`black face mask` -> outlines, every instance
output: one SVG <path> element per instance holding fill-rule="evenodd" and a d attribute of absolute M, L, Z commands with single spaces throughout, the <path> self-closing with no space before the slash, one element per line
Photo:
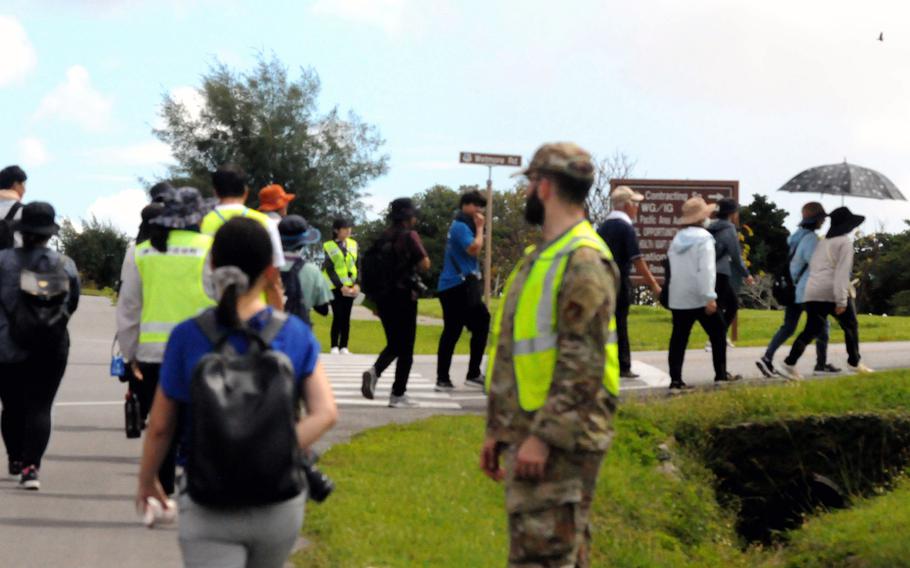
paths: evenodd
<path fill-rule="evenodd" d="M 536 189 L 532 194 L 527 197 L 525 209 L 524 213 L 525 219 L 529 224 L 540 226 L 543 224 L 545 215 L 544 204 L 537 194 Z"/>

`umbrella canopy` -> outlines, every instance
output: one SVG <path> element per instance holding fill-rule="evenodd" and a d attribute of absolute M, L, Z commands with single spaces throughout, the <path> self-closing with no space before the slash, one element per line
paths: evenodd
<path fill-rule="evenodd" d="M 881 173 L 871 169 L 843 162 L 843 163 L 815 167 L 802 172 L 786 183 L 779 191 L 814 193 L 838 195 L 845 197 L 859 197 L 888 200 L 906 200 L 893 182 Z"/>

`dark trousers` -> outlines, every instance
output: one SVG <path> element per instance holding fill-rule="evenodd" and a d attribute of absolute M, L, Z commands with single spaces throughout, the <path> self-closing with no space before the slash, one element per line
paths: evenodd
<path fill-rule="evenodd" d="M 3 406 L 0 418 L 0 428 L 9 460 L 20 462 L 25 466 L 39 467 L 51 435 L 51 409 L 66 367 L 68 355 L 68 347 L 53 353 L 32 354 L 22 362 L 0 364 L 0 400 Z"/>
<path fill-rule="evenodd" d="M 784 322 L 775 334 L 767 347 L 764 358 L 769 361 L 773 360 L 774 354 L 780 346 L 796 332 L 800 318 L 804 310 L 804 304 L 798 304 L 794 303 L 785 307 L 784 318 Z M 826 317 L 824 326 L 821 333 L 816 339 L 816 354 L 817 356 L 816 367 L 823 367 L 827 362 L 827 348 L 829 336 L 829 325 Z"/>
<path fill-rule="evenodd" d="M 629 372 L 631 369 L 631 356 L 628 327 L 628 318 L 630 307 L 630 292 L 631 286 L 627 279 L 624 278 L 618 293 L 615 314 L 617 328 L 618 356 L 620 372 Z"/>
<path fill-rule="evenodd" d="M 139 399 L 142 417 L 144 421 L 151 410 L 153 400 L 158 385 L 161 365 L 154 363 L 144 363 L 140 362 L 139 367 L 143 377 L 143 381 L 135 381 L 142 385 L 134 392 Z M 165 492 L 169 495 L 174 494 L 176 463 L 177 436 L 176 434 L 158 471 L 158 478 Z"/>
<path fill-rule="evenodd" d="M 809 344 L 824 332 L 828 316 L 834 316 L 844 332 L 846 348 L 848 353 L 848 365 L 855 366 L 860 362 L 858 327 L 854 303 L 851 298 L 845 312 L 840 315 L 836 315 L 836 304 L 832 302 L 808 302 L 804 304 L 807 314 L 807 319 L 805 327 L 792 345 L 790 352 L 784 362 L 789 365 L 795 365 Z"/>
<path fill-rule="evenodd" d="M 672 331 L 670 341 L 668 360 L 671 380 L 672 383 L 682 383 L 682 369 L 686 350 L 693 325 L 697 321 L 709 336 L 712 348 L 712 357 L 716 380 L 726 378 L 726 324 L 719 310 L 709 316 L 702 307 L 697 309 L 672 310 Z"/>
<path fill-rule="evenodd" d="M 349 339 L 351 314 L 354 298 L 344 296 L 339 289 L 332 290 L 333 296 L 331 303 L 333 317 L 330 334 L 331 347 L 347 348 Z"/>
<path fill-rule="evenodd" d="M 444 325 L 438 348 L 437 371 L 437 382 L 450 382 L 450 369 L 453 352 L 465 326 L 471 334 L 470 357 L 467 376 L 473 379 L 481 375 L 480 367 L 489 334 L 490 316 L 488 309 L 482 302 L 470 306 L 467 287 L 472 284 L 464 283 L 439 293 L 439 299 L 442 306 Z"/>
<path fill-rule="evenodd" d="M 378 301 L 378 312 L 386 337 L 386 345 L 375 362 L 374 368 L 379 376 L 396 359 L 395 379 L 392 389 L 393 396 L 402 396 L 406 391 L 409 374 L 413 363 L 413 351 L 416 338 L 417 318 L 417 301 L 413 299 L 409 291 L 397 291 Z"/>
<path fill-rule="evenodd" d="M 724 332 L 726 336 L 727 331 L 734 320 L 738 311 L 739 304 L 736 292 L 732 284 L 730 276 L 722 274 L 716 274 L 716 280 L 715 291 L 717 294 L 717 304 L 725 323 Z"/>

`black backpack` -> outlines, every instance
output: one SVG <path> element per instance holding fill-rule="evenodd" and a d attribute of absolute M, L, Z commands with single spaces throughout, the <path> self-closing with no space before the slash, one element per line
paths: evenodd
<path fill-rule="evenodd" d="M 26 252 L 19 250 L 17 252 L 22 267 L 19 276 L 20 285 L 16 305 L 10 316 L 10 336 L 16 344 L 29 351 L 45 351 L 64 343 L 67 331 L 67 326 L 70 316 L 67 300 L 70 289 L 70 279 L 64 268 L 64 258 L 59 256 L 52 257 L 43 253 L 29 264 L 25 262 Z"/>
<path fill-rule="evenodd" d="M 191 440 L 187 465 L 187 488 L 194 501 L 213 507 L 239 507 L 265 505 L 290 499 L 300 494 L 306 486 L 302 451 L 299 446 L 296 433 L 299 393 L 295 385 L 293 364 L 284 353 L 272 350 L 269 346 L 289 318 L 286 314 L 274 311 L 266 327 L 258 333 L 246 327 L 228 332 L 218 326 L 213 308 L 194 319 L 214 346 L 212 351 L 204 356 L 194 368 L 191 386 L 192 415 Z M 242 333 L 250 343 L 245 354 L 239 355 L 228 340 L 231 333 Z"/>
<path fill-rule="evenodd" d="M 360 272 L 361 282 L 361 289 L 368 298 L 375 301 L 387 295 L 394 290 L 398 276 L 399 259 L 394 250 L 395 239 L 379 236 L 362 256 Z"/>
<path fill-rule="evenodd" d="M 808 264 L 799 272 L 795 283 L 790 272 L 790 265 L 795 255 L 801 240 L 793 247 L 793 249 L 787 257 L 786 263 L 776 271 L 773 277 L 771 291 L 773 297 L 781 306 L 789 306 L 795 303 L 796 285 L 808 268 Z"/>
<path fill-rule="evenodd" d="M 284 312 L 295 315 L 303 320 L 308 325 L 313 326 L 309 317 L 309 310 L 305 309 L 303 301 L 303 293 L 300 284 L 299 274 L 305 262 L 306 259 L 300 258 L 296 260 L 288 271 L 281 272 L 281 276 L 286 298 L 284 308 Z"/>
<path fill-rule="evenodd" d="M 4 218 L 0 222 L 0 250 L 14 247 L 14 236 L 13 223 L 16 213 L 20 210 L 22 206 L 20 202 L 16 201 L 10 208 Z"/>

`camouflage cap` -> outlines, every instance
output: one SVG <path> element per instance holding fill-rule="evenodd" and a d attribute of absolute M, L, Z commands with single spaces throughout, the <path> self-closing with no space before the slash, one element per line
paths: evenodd
<path fill-rule="evenodd" d="M 594 167 L 591 156 L 588 152 L 571 142 L 561 142 L 545 144 L 536 151 L 528 167 L 517 175 L 528 175 L 536 173 L 548 173 L 561 174 L 578 180 L 594 182 Z"/>

